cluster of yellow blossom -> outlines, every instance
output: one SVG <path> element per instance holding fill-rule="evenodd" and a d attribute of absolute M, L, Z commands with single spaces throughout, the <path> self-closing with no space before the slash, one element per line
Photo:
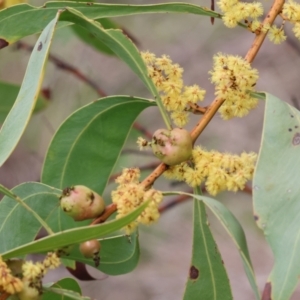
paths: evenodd
<path fill-rule="evenodd" d="M 256 107 L 259 101 L 255 98 L 251 97 L 248 91 L 253 91 L 258 79 L 258 70 L 250 67 L 252 66 L 247 61 L 240 57 L 218 53 L 213 59 L 214 61 L 213 70 L 210 71 L 211 77 L 211 82 L 215 85 L 216 91 L 215 93 L 217 97 L 226 100 L 219 110 L 223 119 L 227 120 L 233 117 L 242 117 L 248 114 L 250 110 Z"/>
<path fill-rule="evenodd" d="M 112 192 L 112 202 L 117 205 L 117 218 L 121 218 L 134 210 L 143 203 L 147 201 L 147 200 L 151 200 L 146 208 L 137 219 L 137 220 L 127 225 L 125 228 L 126 233 L 129 234 L 137 227 L 138 223 L 146 224 L 150 224 L 156 221 L 159 217 L 158 205 L 163 199 L 162 193 L 156 190 L 152 189 L 145 191 L 143 187 L 139 183 L 140 174 L 140 170 L 136 168 L 130 168 L 132 169 L 125 168 L 120 176 L 115 181 L 119 184 L 116 190 Z"/>
<path fill-rule="evenodd" d="M 15 294 L 20 292 L 23 288 L 23 282 L 17 277 L 13 275 L 11 270 L 7 265 L 2 259 L 0 256 L 0 292 L 4 291 L 5 292 L 9 294 Z"/>
<path fill-rule="evenodd" d="M 284 4 L 282 12 L 283 14 L 284 19 L 288 20 L 292 23 L 294 24 L 293 31 L 296 37 L 296 38 L 300 39 L 300 4 L 292 0 L 290 0 Z"/>
<path fill-rule="evenodd" d="M 34 299 L 38 297 L 42 292 L 42 279 L 48 270 L 56 268 L 60 265 L 60 261 L 58 256 L 57 256 L 56 252 L 49 252 L 46 256 L 43 262 L 38 262 L 34 263 L 30 261 L 15 260 L 11 260 L 5 263 L 0 256 L 0 291 L 2 290 L 9 294 L 17 294 L 20 299 Z"/>
<path fill-rule="evenodd" d="M 277 25 L 272 25 L 269 29 L 268 36 L 269 40 L 275 44 L 279 44 L 284 41 L 287 39 L 285 38 L 287 38 L 283 29 L 283 26 L 279 27 L 275 26 Z"/>
<path fill-rule="evenodd" d="M 26 261 L 22 266 L 22 276 L 23 274 L 22 280 L 25 287 L 19 294 L 20 299 L 27 299 L 25 295 L 31 295 L 36 297 L 42 293 L 42 279 L 49 269 L 53 269 L 57 268 L 60 264 L 60 260 L 56 252 L 48 252 L 45 258 L 42 262 L 37 262 L 33 263 L 32 261 Z"/>
<path fill-rule="evenodd" d="M 224 14 L 222 18 L 226 27 L 232 28 L 237 26 L 238 22 L 247 20 L 247 23 L 250 24 L 250 28 L 254 31 L 258 29 L 261 23 L 256 19 L 263 15 L 263 8 L 261 3 L 257 2 L 248 3 L 246 2 L 241 2 L 238 0 L 219 0 L 217 3 L 219 7 Z M 254 20 L 251 22 L 249 22 L 248 18 L 252 18 Z"/>
<path fill-rule="evenodd" d="M 141 55 L 147 66 L 149 75 L 160 93 L 162 94 L 161 99 L 167 111 L 171 112 L 171 117 L 173 121 L 177 126 L 182 127 L 188 123 L 188 114 L 189 106 L 203 100 L 206 92 L 197 85 L 189 86 L 184 86 L 182 78 L 183 70 L 178 64 L 173 64 L 169 56 L 164 55 L 160 58 L 156 58 L 155 54 L 148 52 L 142 52 Z"/>
<path fill-rule="evenodd" d="M 192 159 L 190 163 L 185 162 L 175 166 L 171 166 L 164 174 L 167 178 L 186 182 L 186 183 L 192 187 L 198 186 L 205 181 L 206 190 L 213 196 L 224 190 L 233 191 L 241 190 L 244 188 L 247 181 L 252 179 L 257 156 L 254 152 L 248 153 L 243 153 L 239 156 L 226 153 L 222 153 L 215 151 L 207 151 L 198 146 L 193 149 Z"/>

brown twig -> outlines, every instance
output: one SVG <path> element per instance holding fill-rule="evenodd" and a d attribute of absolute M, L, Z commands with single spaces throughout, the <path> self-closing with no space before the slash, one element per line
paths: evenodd
<path fill-rule="evenodd" d="M 85 75 L 79 70 L 75 67 L 70 64 L 67 63 L 56 56 L 52 54 L 49 54 L 49 60 L 56 66 L 60 69 L 68 72 L 72 74 L 80 80 L 84 82 L 94 89 L 97 93 L 99 96 L 104 97 L 106 96 L 106 93 L 101 89 L 98 86 L 93 80 L 89 78 Z M 30 52 L 33 50 L 33 46 L 27 44 L 21 41 L 19 41 L 16 45 L 18 50 L 19 49 L 23 49 Z"/>
<path fill-rule="evenodd" d="M 150 132 L 139 123 L 137 122 L 136 121 L 133 125 L 133 129 L 134 128 L 138 131 L 142 133 L 146 138 L 151 140 L 152 138 L 152 133 Z"/>
<path fill-rule="evenodd" d="M 205 114 L 206 110 L 207 112 L 207 107 L 202 107 L 194 103 L 189 103 L 190 108 L 186 111 L 192 112 L 194 114 L 203 114 L 201 115 Z"/>
<path fill-rule="evenodd" d="M 108 205 L 105 209 L 104 213 L 92 222 L 90 225 L 94 225 L 105 222 L 117 209 L 117 208 L 116 204 L 112 203 L 113 204 Z"/>
<path fill-rule="evenodd" d="M 261 31 L 256 37 L 249 50 L 245 57 L 245 61 L 246 60 L 250 63 L 252 63 L 256 56 L 263 42 L 267 35 L 268 31 L 264 32 Z M 273 5 L 265 18 L 263 22 L 263 25 L 272 25 L 276 18 L 280 13 L 282 10 L 283 5 L 285 1 L 283 0 L 274 0 L 274 1 Z"/>
<path fill-rule="evenodd" d="M 215 4 L 214 0 L 211 0 L 211 10 L 214 11 L 215 5 Z M 210 19 L 212 26 L 214 23 L 214 17 L 211 17 Z"/>

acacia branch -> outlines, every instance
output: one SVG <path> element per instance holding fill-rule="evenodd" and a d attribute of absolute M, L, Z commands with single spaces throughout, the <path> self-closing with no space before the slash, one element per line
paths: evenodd
<path fill-rule="evenodd" d="M 211 104 L 207 108 L 204 114 L 200 120 L 190 133 L 194 143 L 212 119 L 225 100 L 226 99 L 215 98 Z M 257 34 L 250 48 L 245 57 L 245 60 L 252 63 L 256 56 L 266 36 L 268 31 L 262 31 L 258 34 Z M 271 26 L 279 13 L 281 12 L 285 0 L 275 0 L 272 6 L 264 20 L 263 25 L 269 24 Z M 161 163 L 148 177 L 143 180 L 142 185 L 146 188 L 150 187 L 155 181 L 168 167 L 163 163 Z"/>

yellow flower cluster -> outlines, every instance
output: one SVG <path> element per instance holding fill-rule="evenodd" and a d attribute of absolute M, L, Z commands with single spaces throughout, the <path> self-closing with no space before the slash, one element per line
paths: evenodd
<path fill-rule="evenodd" d="M 168 55 L 164 55 L 158 59 L 153 53 L 147 52 L 142 52 L 141 55 L 147 66 L 149 75 L 160 93 L 162 94 L 161 99 L 167 111 L 171 112 L 171 117 L 176 126 L 182 127 L 188 123 L 188 112 L 190 104 L 195 104 L 199 101 L 203 100 L 206 92 L 197 85 L 189 86 L 184 86 L 182 78 L 183 70 L 178 64 L 174 64 Z"/>
<path fill-rule="evenodd" d="M 239 156 L 226 153 L 222 153 L 215 151 L 207 151 L 200 147 L 194 147 L 192 159 L 192 164 L 184 163 L 169 168 L 164 174 L 168 178 L 186 182 L 186 183 L 192 187 L 198 186 L 205 181 L 206 190 L 213 196 L 220 192 L 225 190 L 232 191 L 242 190 L 244 188 L 247 181 L 252 179 L 257 155 L 254 153 L 243 153 Z"/>
<path fill-rule="evenodd" d="M 272 25 L 269 30 L 268 35 L 269 40 L 275 44 L 279 44 L 286 40 L 287 37 L 286 36 L 283 29 L 283 26 L 279 27 L 275 26 L 277 25 Z"/>
<path fill-rule="evenodd" d="M 211 81 L 215 86 L 216 91 L 215 93 L 217 97 L 226 100 L 221 107 L 219 111 L 223 119 L 227 120 L 233 117 L 242 117 L 248 114 L 250 110 L 257 106 L 258 100 L 250 96 L 249 91 L 253 91 L 258 79 L 258 73 L 257 69 L 251 68 L 251 65 L 241 57 L 229 55 L 224 55 L 219 53 L 213 57 L 214 62 L 213 69 L 214 70 L 210 71 L 211 77 Z"/>
<path fill-rule="evenodd" d="M 292 0 L 290 0 L 284 4 L 282 12 L 285 19 L 290 21 L 290 22 L 294 24 L 293 31 L 297 39 L 298 38 L 300 41 L 300 4 Z"/>
<path fill-rule="evenodd" d="M 12 272 L 7 265 L 2 259 L 0 256 L 0 292 L 3 291 L 9 294 L 15 294 L 19 292 L 23 289 L 23 282 L 19 278 L 12 275 Z"/>
<path fill-rule="evenodd" d="M 22 281 L 25 287 L 18 295 L 20 299 L 28 299 L 28 295 L 31 295 L 33 297 L 38 297 L 42 292 L 42 279 L 49 269 L 53 269 L 57 268 L 60 264 L 60 260 L 56 252 L 49 252 L 43 261 L 34 263 L 31 261 L 27 261 L 23 263 L 22 268 Z"/>
<path fill-rule="evenodd" d="M 238 0 L 221 0 L 217 2 L 219 7 L 224 14 L 222 18 L 225 25 L 230 28 L 237 26 L 238 22 L 242 21 L 247 20 L 247 23 L 252 23 L 255 27 L 260 22 L 256 19 L 263 15 L 263 8 L 261 3 L 257 2 L 248 3 L 246 2 L 241 2 Z M 250 22 L 246 19 L 251 18 L 254 20 Z M 250 26 L 253 31 L 256 30 Z"/>
<path fill-rule="evenodd" d="M 140 174 L 140 170 L 135 168 L 129 169 L 125 168 L 120 176 L 115 180 L 119 184 L 118 187 L 115 191 L 112 191 L 112 202 L 117 205 L 117 218 L 121 218 L 134 210 L 143 203 L 147 201 L 147 200 L 151 200 L 146 208 L 137 219 L 137 220 L 127 225 L 125 228 L 126 233 L 129 234 L 137 227 L 138 223 L 146 224 L 150 224 L 156 221 L 159 217 L 158 205 L 162 200 L 163 197 L 161 192 L 151 189 L 144 191 L 144 189 L 139 183 Z"/>

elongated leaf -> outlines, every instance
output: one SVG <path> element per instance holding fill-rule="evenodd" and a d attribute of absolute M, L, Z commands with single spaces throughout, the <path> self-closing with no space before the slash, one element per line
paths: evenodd
<path fill-rule="evenodd" d="M 225 269 L 217 246 L 214 240 L 208 225 L 206 216 L 205 207 L 202 201 L 194 200 L 194 221 L 193 244 L 193 251 L 192 260 L 189 272 L 189 275 L 183 300 L 193 300 L 203 299 L 218 300 L 216 299 L 225 300 L 232 299 L 231 291 L 228 277 Z"/>
<path fill-rule="evenodd" d="M 286 103 L 269 94 L 266 94 L 266 103 L 263 133 L 258 161 L 255 172 L 253 185 L 254 199 L 254 212 L 257 224 L 263 231 L 274 255 L 274 265 L 268 280 L 273 300 L 290 299 L 292 293 L 297 285 L 300 274 L 300 261 L 299 257 L 300 249 L 300 186 L 299 182 L 300 172 L 300 112 Z"/>
<path fill-rule="evenodd" d="M 121 229 L 123 227 L 135 220 L 146 207 L 148 205 L 148 201 L 129 214 L 119 219 L 106 222 L 102 224 L 91 226 L 84 226 L 77 228 L 62 231 L 52 235 L 27 244 L 21 246 L 1 254 L 3 259 L 7 259 L 24 255 L 30 253 L 38 253 L 50 251 L 53 251 L 53 249 L 58 249 L 70 245 L 101 237 L 109 234 Z"/>
<path fill-rule="evenodd" d="M 42 31 L 45 27 L 55 16 L 57 10 L 67 7 L 73 7 L 82 12 L 86 17 L 95 19 L 124 16 L 147 13 L 188 13 L 207 16 L 216 18 L 220 18 L 221 15 L 204 7 L 183 3 L 172 3 L 149 5 L 130 5 L 106 4 L 85 2 L 81 3 L 67 2 L 62 2 L 49 2 L 44 4 L 43 7 L 34 7 L 27 4 L 19 5 L 0 11 L 0 49 L 19 40 L 24 37 Z M 63 23 L 59 26 L 65 26 L 72 23 Z"/>
<path fill-rule="evenodd" d="M 113 29 L 105 30 L 103 28 L 99 23 L 87 18 L 80 12 L 72 8 L 67 8 L 61 15 L 60 20 L 69 21 L 79 25 L 86 29 L 107 46 L 136 73 L 155 98 L 158 106 L 162 114 L 162 116 L 167 126 L 170 127 L 171 122 L 159 95 L 158 91 L 151 78 L 149 77 L 147 68 L 137 48 L 127 36 L 123 34 L 122 30 L 117 30 Z"/>
<path fill-rule="evenodd" d="M 67 300 L 71 299 L 80 300 L 88 300 L 91 298 L 81 296 L 81 291 L 80 287 L 78 283 L 75 279 L 71 278 L 64 278 L 55 283 L 50 285 L 51 286 L 44 286 L 44 290 L 46 291 L 43 295 L 43 300 Z"/>
<path fill-rule="evenodd" d="M 86 185 L 101 194 L 113 169 L 129 133 L 131 126 L 138 115 L 143 109 L 156 104 L 145 99 L 126 96 L 114 96 L 103 98 L 84 107 L 73 113 L 60 127 L 54 137 L 48 150 L 44 164 L 42 175 L 42 182 L 60 188 L 78 184 Z"/>
<path fill-rule="evenodd" d="M 17 98 L 14 104 L 0 130 L 0 167 L 4 163 L 16 146 L 22 135 L 28 123 L 39 93 L 46 61 L 54 32 L 56 23 L 60 14 L 57 14 L 56 16 L 43 31 L 36 44 L 30 57 L 24 79 Z"/>
<path fill-rule="evenodd" d="M 41 217 L 46 222 L 56 214 L 59 209 L 60 212 L 58 197 L 60 195 L 61 191 L 45 185 L 37 183 L 25 183 L 14 188 L 12 191 L 6 192 L 1 189 L 1 192 L 5 193 L 7 196 L 0 201 L 0 253 L 6 252 L 19 246 L 30 242 L 34 240 L 41 228 L 41 224 L 34 218 L 30 212 L 13 199 L 17 195 Z M 72 219 L 66 216 L 60 219 L 61 223 L 56 220 L 56 228 L 51 226 L 54 232 L 63 228 L 59 228 L 58 224 L 64 228 L 69 228 L 72 226 L 64 226 L 64 220 L 73 224 Z"/>
<path fill-rule="evenodd" d="M 82 27 L 77 25 L 70 26 L 74 32 L 81 40 L 95 49 L 106 54 L 113 55 L 114 55 L 114 52 L 102 42 L 98 39 L 94 38 L 96 37 L 90 33 Z M 97 21 L 102 25 L 104 29 L 112 29 L 110 28 L 116 29 L 120 29 L 120 26 L 110 20 L 111 19 L 104 18 Z"/>
<path fill-rule="evenodd" d="M 248 249 L 245 235 L 243 229 L 238 221 L 232 213 L 220 202 L 208 197 L 194 195 L 194 198 L 204 202 L 206 206 L 210 209 L 219 220 L 233 241 L 237 248 L 241 256 L 244 268 L 250 284 L 253 290 L 255 295 L 255 299 L 260 300 L 260 293 L 258 289 L 250 257 Z"/>
<path fill-rule="evenodd" d="M 182 192 L 171 192 L 167 194 L 188 195 L 200 201 L 203 201 L 205 205 L 209 208 L 218 219 L 233 241 L 237 248 L 241 256 L 244 268 L 250 284 L 253 290 L 255 295 L 255 299 L 260 300 L 260 293 L 258 289 L 250 257 L 247 244 L 246 238 L 243 229 L 238 221 L 235 217 L 223 204 L 216 200 L 212 198 L 207 197 L 200 195 L 194 195 Z"/>
<path fill-rule="evenodd" d="M 13 84 L 5 82 L 0 82 L 0 123 L 4 123 L 3 122 L 8 114 L 14 103 L 17 97 L 18 93 L 20 89 L 20 86 Z M 39 96 L 36 103 L 34 110 L 34 112 L 40 111 L 42 109 L 46 107 L 48 103 L 46 99 L 40 96 Z"/>
<path fill-rule="evenodd" d="M 116 236 L 108 238 L 100 239 L 101 245 L 100 259 L 100 264 L 98 269 L 105 273 L 109 275 L 119 275 L 131 272 L 137 265 L 140 253 L 138 240 L 136 232 L 130 236 Z M 66 258 L 87 264 L 94 267 L 94 263 L 92 259 L 88 259 L 83 256 L 79 250 L 77 245 Z"/>

